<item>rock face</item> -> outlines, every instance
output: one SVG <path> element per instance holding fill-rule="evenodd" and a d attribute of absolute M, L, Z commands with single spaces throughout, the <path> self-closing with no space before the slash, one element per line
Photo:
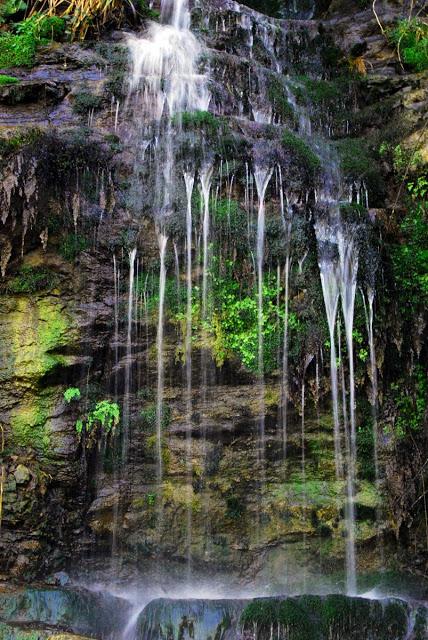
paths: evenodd
<path fill-rule="evenodd" d="M 232 569 L 249 581 L 257 574 L 264 583 L 282 575 L 290 588 L 343 569 L 346 481 L 336 478 L 329 376 L 321 357 L 327 338 L 319 279 L 312 215 L 306 205 L 324 185 L 313 176 L 302 146 L 284 151 L 277 138 L 285 125 L 298 130 L 308 113 L 315 133 L 340 140 L 373 136 L 373 147 L 402 119 L 406 121 L 406 140 L 418 134 L 428 87 L 422 74 L 397 75 L 392 57 L 366 11 L 338 16 L 333 7 L 315 8 L 325 21 L 307 20 L 314 8 L 305 6 L 298 21 L 276 21 L 229 1 L 199 2 L 192 12 L 192 28 L 207 47 L 212 95 L 210 109 L 220 122 L 202 130 L 222 175 L 217 181 L 217 198 L 226 203 L 216 222 L 218 236 L 231 255 L 220 255 L 232 264 L 239 262 L 247 223 L 225 226 L 232 200 L 239 211 L 251 199 L 253 228 L 257 202 L 245 178 L 255 157 L 280 157 L 298 225 L 295 241 L 295 280 L 291 297 L 292 313 L 308 329 L 293 338 L 291 349 L 287 457 L 283 451 L 279 361 L 266 377 L 263 399 L 255 390 L 258 377 L 230 351 L 220 364 L 211 341 L 205 384 L 202 373 L 206 344 L 195 334 L 191 425 L 186 412 L 183 319 L 170 304 L 165 326 L 165 419 L 162 449 L 164 476 L 161 488 L 157 483 L 155 428 L 157 298 L 158 244 L 148 203 L 155 185 L 149 158 L 139 168 L 145 191 L 133 191 L 135 153 L 130 113 L 124 111 L 127 56 L 123 35 L 88 46 L 60 45 L 42 53 L 32 71 L 15 70 L 22 83 L 0 89 L 2 131 L 0 257 L 3 280 L 0 299 L 0 410 L 3 506 L 1 519 L 0 556 L 3 573 L 27 579 L 72 564 L 90 548 L 101 560 L 114 549 L 137 567 L 146 558 L 169 556 L 182 563 L 191 555 L 196 568 Z M 389 534 L 395 531 L 395 509 L 388 501 L 384 477 L 379 486 L 360 464 L 355 503 L 358 519 L 356 534 L 360 569 L 380 569 L 379 539 L 395 548 Z M 121 467 L 121 442 L 85 450 L 75 428 L 85 408 L 106 397 L 118 402 L 131 437 L 126 468 Z M 363 169 L 377 232 L 390 243 L 388 169 L 372 170 L 370 158 Z M 391 300 L 379 300 L 385 325 L 377 340 L 380 381 L 388 383 L 391 359 L 407 367 L 409 353 L 395 347 L 401 329 L 393 326 Z M 183 277 L 174 278 L 175 255 L 180 269 L 185 263 L 183 215 L 176 215 L 168 263 L 170 300 L 185 290 Z M 223 616 L 237 620 L 240 604 L 234 609 L 192 604 L 191 615 L 208 617 L 203 636 L 228 638 Z M 267 268 L 274 271 L 282 249 L 274 244 L 281 224 L 279 199 L 272 189 L 267 206 L 269 253 Z M 367 75 L 358 80 L 336 77 L 353 45 L 367 40 Z M 127 323 L 130 249 L 138 247 L 140 278 L 135 293 L 135 316 Z M 358 397 L 365 398 L 370 389 L 370 373 L 363 353 L 357 364 Z M 266 465 L 260 465 L 259 427 L 262 404 L 266 414 Z M 203 139 L 183 128 L 177 143 L 201 151 Z M 303 436 L 301 383 L 308 355 L 310 360 Z M 69 386 L 81 389 L 83 402 L 66 404 L 63 393 Z M 164 605 L 154 605 L 144 614 L 164 626 Z M 381 457 L 393 464 L 389 438 L 385 435 Z M 66 623 L 76 633 L 93 633 L 93 627 Z M 386 2 L 381 18 L 391 20 L 397 11 Z M 158 637 L 143 615 L 142 625 L 150 638 Z M 178 196 L 181 214 L 185 209 L 184 183 Z M 195 223 L 195 254 L 199 251 L 200 227 Z M 62 618 L 27 621 L 63 625 Z M 361 306 L 358 331 L 366 332 Z M 425 345 L 425 326 L 415 340 Z M 252 267 L 249 260 L 243 279 L 249 280 Z M 313 77 L 327 78 L 314 86 Z M 176 611 L 171 624 L 180 625 Z M 348 188 L 356 190 L 351 174 Z"/>
<path fill-rule="evenodd" d="M 412 613 L 407 604 L 399 600 L 375 601 L 336 595 L 332 596 L 300 596 L 291 598 L 224 601 L 184 600 L 155 600 L 146 607 L 141 615 L 137 625 L 136 637 L 146 640 L 176 639 L 193 638 L 199 640 L 214 638 L 234 639 L 239 638 L 286 638 L 292 640 L 369 640 L 373 639 L 400 640 L 407 638 L 424 638 L 426 631 L 425 612 L 422 608 Z"/>
<path fill-rule="evenodd" d="M 146 606 L 137 623 L 136 637 L 149 640 L 157 640 L 161 638 L 193 638 L 197 640 L 208 640 L 208 638 L 221 638 L 228 639 L 236 638 L 240 627 L 240 618 L 247 602 L 243 600 L 220 600 L 216 601 L 198 600 L 189 601 L 181 600 L 166 600 L 161 599 L 152 602 Z"/>
<path fill-rule="evenodd" d="M 4 634 L 0 637 L 10 640 L 25 640 L 27 636 L 31 639 L 31 630 L 40 629 L 40 638 L 61 638 L 65 639 L 76 637 L 70 634 L 90 635 L 99 638 L 107 638 L 125 628 L 130 612 L 130 606 L 128 602 L 105 594 L 100 594 L 84 590 L 72 590 L 41 588 L 2 590 L 0 594 L 0 632 Z"/>

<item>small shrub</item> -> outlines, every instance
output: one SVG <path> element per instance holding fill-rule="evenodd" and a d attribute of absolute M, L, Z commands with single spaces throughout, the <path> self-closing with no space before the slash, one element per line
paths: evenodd
<path fill-rule="evenodd" d="M 70 262 L 74 262 L 82 252 L 87 250 L 89 247 L 89 243 L 87 239 L 83 236 L 76 234 L 69 234 L 62 242 L 59 248 L 59 252 L 62 257 L 66 260 Z"/>
<path fill-rule="evenodd" d="M 146 430 L 152 431 L 156 428 L 156 424 L 157 410 L 156 404 L 153 403 L 141 411 L 141 415 L 143 426 Z M 169 406 L 164 404 L 162 407 L 162 419 L 161 426 L 162 430 L 166 429 L 169 425 L 171 421 L 171 411 Z"/>
<path fill-rule="evenodd" d="M 36 51 L 38 45 L 47 43 L 52 40 L 61 39 L 64 34 L 66 24 L 64 19 L 53 16 L 51 17 L 39 14 L 34 14 L 33 16 L 19 23 L 15 27 L 15 33 L 6 32 L 0 35 L 0 69 L 13 67 L 26 66 L 31 66 L 34 64 Z"/>
<path fill-rule="evenodd" d="M 16 84 L 20 82 L 19 79 L 12 76 L 4 75 L 0 74 L 0 86 L 10 85 L 12 84 Z"/>
<path fill-rule="evenodd" d="M 373 159 L 370 153 L 367 145 L 364 140 L 356 138 L 346 138 L 341 140 L 336 141 L 335 145 L 338 152 L 341 163 L 341 167 L 344 174 L 348 178 L 356 180 L 364 177 L 373 170 Z"/>
<path fill-rule="evenodd" d="M 222 123 L 222 120 L 211 113 L 207 111 L 196 111 L 194 112 L 184 112 L 174 117 L 174 122 L 177 124 L 181 123 L 184 130 L 203 130 L 210 135 L 215 135 L 218 131 Z"/>
<path fill-rule="evenodd" d="M 26 10 L 27 6 L 26 2 L 22 0 L 3 0 L 3 1 L 0 7 L 0 25 L 6 22 L 17 14 Z"/>
<path fill-rule="evenodd" d="M 394 28 L 387 33 L 390 42 L 396 47 L 399 56 L 403 63 L 416 71 L 423 71 L 428 69 L 428 23 L 418 18 L 408 20 L 403 19 L 398 21 Z"/>
<path fill-rule="evenodd" d="M 90 111 L 94 111 L 102 109 L 103 104 L 103 98 L 85 91 L 84 91 L 75 95 L 73 105 L 73 111 L 77 114 L 82 116 L 86 116 Z"/>

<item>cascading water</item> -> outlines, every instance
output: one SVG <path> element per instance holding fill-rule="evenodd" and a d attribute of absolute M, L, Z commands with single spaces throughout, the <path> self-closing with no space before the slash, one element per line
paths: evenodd
<path fill-rule="evenodd" d="M 124 395 L 123 420 L 122 463 L 126 464 L 128 454 L 130 433 L 129 435 L 130 421 L 130 398 L 131 374 L 132 364 L 131 360 L 132 356 L 132 337 L 133 317 L 134 293 L 135 263 L 138 249 L 134 248 L 129 252 L 129 274 L 128 297 L 127 324 L 126 352 L 125 369 L 125 384 Z"/>
<path fill-rule="evenodd" d="M 164 317 L 165 297 L 166 275 L 165 257 L 168 238 L 162 231 L 158 231 L 158 237 L 160 261 L 159 290 L 159 304 L 158 319 L 157 342 L 157 391 L 156 414 L 156 438 L 157 460 L 157 480 L 160 488 L 163 478 L 163 468 L 162 445 L 163 432 L 162 434 L 164 410 L 163 404 L 164 390 Z"/>
<path fill-rule="evenodd" d="M 336 354 L 335 337 L 335 331 L 339 300 L 339 285 L 340 281 L 339 266 L 337 263 L 337 256 L 331 255 L 332 247 L 331 239 L 326 234 L 326 228 L 321 224 L 317 224 L 316 229 L 317 237 L 319 245 L 319 264 L 322 287 L 328 323 L 330 342 L 330 371 L 332 394 L 333 413 L 335 456 L 336 475 L 339 479 L 342 475 L 342 446 L 340 432 L 339 414 L 338 393 L 338 384 Z"/>
<path fill-rule="evenodd" d="M 356 565 L 355 542 L 355 497 L 356 457 L 357 453 L 356 446 L 355 380 L 354 371 L 353 332 L 354 314 L 358 267 L 358 252 L 355 240 L 356 229 L 352 228 L 345 230 L 341 229 L 338 234 L 338 245 L 341 274 L 341 293 L 342 309 L 344 320 L 348 355 L 349 377 L 349 404 L 350 430 L 348 438 L 347 453 L 348 457 L 347 466 L 347 503 L 346 507 L 347 531 L 346 555 L 347 559 L 347 592 L 352 595 L 356 593 Z"/>
<path fill-rule="evenodd" d="M 267 189 L 273 173 L 273 169 L 260 166 L 256 166 L 254 172 L 254 177 L 256 185 L 259 203 L 257 226 L 257 241 L 256 250 L 257 272 L 257 290 L 258 312 L 258 373 L 260 381 L 260 440 L 261 456 L 264 460 L 265 440 L 265 421 L 264 374 L 264 351 L 263 328 L 263 289 L 264 267 L 265 221 L 265 198 Z"/>
<path fill-rule="evenodd" d="M 132 60 L 132 71 L 130 79 L 130 92 L 142 92 L 143 108 L 143 116 L 159 122 L 166 108 L 170 117 L 185 111 L 198 110 L 206 110 L 209 104 L 210 98 L 205 75 L 198 73 L 197 64 L 202 52 L 201 46 L 189 29 L 190 19 L 187 0 L 163 0 L 162 5 L 162 14 L 163 20 L 162 24 L 152 23 L 145 38 L 140 38 L 133 36 L 127 40 Z"/>
<path fill-rule="evenodd" d="M 186 218 L 186 277 L 187 281 L 185 353 L 186 363 L 186 416 L 187 420 L 186 441 L 187 479 L 189 486 L 191 486 L 192 476 L 192 410 L 193 406 L 192 401 L 192 196 L 194 187 L 195 177 L 194 171 L 186 171 L 184 175 L 186 190 L 187 201 Z M 187 548 L 188 580 L 190 583 L 191 573 L 191 566 L 192 556 L 191 552 L 192 530 L 192 511 L 190 501 L 187 510 L 187 539 L 186 544 Z"/>
<path fill-rule="evenodd" d="M 210 196 L 213 172 L 213 165 L 209 163 L 201 167 L 200 180 L 201 192 L 203 200 L 203 243 L 202 286 L 202 322 L 207 321 L 208 285 L 209 259 L 209 245 L 210 223 Z"/>
<path fill-rule="evenodd" d="M 375 472 L 376 483 L 379 484 L 379 460 L 378 449 L 379 445 L 378 438 L 378 380 L 376 356 L 374 337 L 374 310 L 375 292 L 373 288 L 369 286 L 367 290 L 367 305 L 362 292 L 366 318 L 366 323 L 369 345 L 370 369 L 370 375 L 372 390 L 371 404 L 372 408 L 373 430 L 373 444 Z"/>
<path fill-rule="evenodd" d="M 257 315 L 258 337 L 258 366 L 259 406 L 258 410 L 259 416 L 259 428 L 257 448 L 257 458 L 260 465 L 261 480 L 260 511 L 258 519 L 258 536 L 260 536 L 261 513 L 263 505 L 263 497 L 266 478 L 266 463 L 265 459 L 266 451 L 265 421 L 266 417 L 264 363 L 264 349 L 263 326 L 264 322 L 263 303 L 264 278 L 265 238 L 265 198 L 267 189 L 273 174 L 273 168 L 255 165 L 254 174 L 259 203 L 258 209 L 257 230 L 256 258 L 257 270 L 257 302 L 258 308 Z"/>

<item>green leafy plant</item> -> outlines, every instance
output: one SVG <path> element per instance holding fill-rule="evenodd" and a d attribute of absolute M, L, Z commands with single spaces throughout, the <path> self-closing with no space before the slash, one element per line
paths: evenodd
<path fill-rule="evenodd" d="M 69 404 L 74 400 L 80 400 L 81 398 L 81 393 L 79 388 L 72 387 L 67 389 L 64 393 L 64 397 L 65 401 Z"/>
<path fill-rule="evenodd" d="M 424 308 L 428 301 L 428 204 L 426 198 L 428 190 L 428 177 L 424 174 L 411 180 L 407 185 L 408 197 L 406 214 L 401 224 L 402 241 L 393 248 L 392 255 L 393 268 L 398 294 L 400 298 L 400 309 L 414 317 L 415 308 Z"/>
<path fill-rule="evenodd" d="M 108 436 L 114 436 L 120 421 L 120 409 L 118 404 L 109 400 L 102 400 L 96 402 L 92 409 L 87 413 L 81 416 L 76 420 L 75 427 L 77 434 L 81 439 L 85 433 L 86 437 L 85 445 L 90 450 L 101 435 Z M 74 401 L 78 402 L 81 398 L 81 393 L 79 388 L 71 387 L 64 392 L 64 398 L 68 404 Z"/>
<path fill-rule="evenodd" d="M 4 0 L 0 7 L 0 25 L 3 24 L 18 13 L 25 11 L 27 7 L 27 3 L 22 0 Z"/>
<path fill-rule="evenodd" d="M 14 27 L 14 33 L 9 32 L 5 32 L 0 35 L 0 69 L 23 66 L 31 66 L 34 64 L 37 47 L 41 44 L 45 44 L 52 40 L 61 39 L 65 32 L 66 23 L 63 18 L 51 17 L 41 14 L 33 14 L 32 17 L 26 19 L 18 23 Z"/>
<path fill-rule="evenodd" d="M 396 25 L 386 33 L 389 40 L 396 48 L 400 61 L 411 68 L 416 71 L 423 71 L 428 69 L 428 23 L 420 18 L 414 18 L 409 20 L 403 19 L 398 21 Z"/>

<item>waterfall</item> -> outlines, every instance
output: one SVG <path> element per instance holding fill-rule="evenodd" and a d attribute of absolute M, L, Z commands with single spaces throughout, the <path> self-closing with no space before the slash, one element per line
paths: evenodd
<path fill-rule="evenodd" d="M 126 353 L 125 366 L 124 402 L 123 407 L 123 431 L 122 454 L 122 463 L 125 465 L 127 461 L 129 446 L 130 414 L 130 392 L 132 361 L 132 336 L 133 314 L 134 292 L 135 264 L 137 252 L 136 247 L 129 252 L 129 285 L 128 290 L 127 325 Z"/>
<path fill-rule="evenodd" d="M 201 45 L 189 29 L 190 19 L 187 0 L 162 0 L 162 24 L 151 23 L 146 36 L 142 38 L 132 35 L 127 39 L 132 62 L 132 73 L 130 79 L 130 92 L 141 91 L 145 113 L 159 122 L 166 108 L 171 117 L 178 113 L 195 110 L 207 110 L 210 98 L 205 75 L 198 73 L 197 64 L 202 52 Z"/>
<path fill-rule="evenodd" d="M 160 489 L 163 478 L 162 439 L 164 409 L 163 405 L 164 387 L 164 312 L 166 276 L 165 257 L 168 238 L 163 232 L 158 230 L 158 239 L 160 259 L 159 298 L 158 324 L 157 335 L 157 391 L 156 414 L 156 437 L 157 459 L 157 478 Z"/>
<path fill-rule="evenodd" d="M 341 274 L 341 280 L 340 284 L 342 308 L 345 326 L 345 333 L 348 353 L 349 375 L 349 407 L 350 425 L 347 452 L 348 456 L 347 467 L 347 502 L 346 509 L 347 531 L 346 558 L 347 562 L 347 593 L 353 596 L 356 592 L 356 564 L 355 541 L 355 505 L 356 451 L 356 428 L 355 395 L 354 359 L 353 346 L 353 326 L 358 267 L 358 252 L 355 242 L 355 228 L 345 230 L 340 229 L 337 236 Z"/>
<path fill-rule="evenodd" d="M 114 293 L 114 373 L 114 395 L 115 401 L 117 401 L 118 395 L 118 372 L 119 350 L 119 306 L 120 284 L 120 270 L 117 264 L 116 256 L 114 253 L 113 258 Z"/>
<path fill-rule="evenodd" d="M 335 244 L 335 234 L 326 223 L 318 223 L 315 228 L 319 247 L 318 258 L 323 295 L 326 312 L 329 331 L 330 347 L 330 373 L 332 394 L 335 458 L 336 476 L 340 478 L 343 472 L 342 449 L 340 431 L 338 393 L 338 383 L 335 338 L 335 331 L 340 292 L 340 268 L 337 257 L 337 248 Z"/>
<path fill-rule="evenodd" d="M 370 368 L 370 376 L 372 388 L 372 396 L 371 401 L 373 425 L 373 441 L 374 459 L 376 484 L 378 485 L 379 481 L 379 472 L 378 449 L 379 445 L 378 438 L 378 386 L 377 367 L 375 346 L 374 339 L 374 308 L 375 292 L 372 287 L 368 287 L 367 293 L 368 309 L 363 295 L 366 317 L 366 321 L 369 344 Z"/>
<path fill-rule="evenodd" d="M 258 460 L 261 464 L 262 480 L 262 491 L 265 481 L 265 416 L 266 412 L 265 407 L 264 361 L 263 318 L 263 287 L 264 265 L 265 223 L 265 199 L 266 191 L 273 173 L 273 169 L 255 165 L 254 175 L 259 203 L 258 213 L 256 254 L 257 268 L 258 336 L 258 370 L 259 392 L 259 431 L 258 454 Z"/>
<path fill-rule="evenodd" d="M 186 335 L 185 339 L 186 375 L 186 416 L 187 420 L 186 437 L 186 442 L 187 480 L 190 488 L 192 485 L 192 197 L 195 179 L 194 171 L 186 171 L 184 175 L 186 190 L 187 201 L 186 218 L 186 268 L 187 290 L 186 313 Z M 187 544 L 188 579 L 190 582 L 191 572 L 192 510 L 190 500 L 187 509 Z"/>
<path fill-rule="evenodd" d="M 349 594 L 356 594 L 355 514 L 355 490 L 357 449 L 356 444 L 355 383 L 354 373 L 353 328 L 358 266 L 358 249 L 356 245 L 356 227 L 344 228 L 338 207 L 330 205 L 328 218 L 317 222 L 315 227 L 318 244 L 320 274 L 330 337 L 330 369 L 332 392 L 336 471 L 339 478 L 342 473 L 342 449 L 340 431 L 338 400 L 338 384 L 335 341 L 335 329 L 340 298 L 345 327 L 349 372 L 349 426 L 346 418 L 348 414 L 343 369 L 342 370 L 342 387 L 346 453 L 346 481 L 347 495 L 345 511 L 346 527 L 346 552 L 347 590 Z M 341 357 L 340 337 L 339 339 L 339 357 Z"/>
<path fill-rule="evenodd" d="M 289 357 L 288 353 L 289 349 L 289 291 L 290 269 L 291 262 L 289 248 L 289 242 L 287 245 L 287 252 L 285 266 L 285 307 L 284 322 L 283 345 L 282 379 L 281 390 L 281 414 L 282 432 L 283 454 L 284 458 L 286 456 L 287 442 L 287 414 L 289 394 L 289 382 L 288 363 Z"/>
<path fill-rule="evenodd" d="M 313 359 L 313 355 L 309 354 L 306 358 L 304 363 L 301 384 L 301 468 L 303 491 L 304 509 L 305 513 L 307 508 L 306 471 L 306 454 L 305 431 L 305 420 L 306 398 L 306 382 L 305 382 L 307 370 Z M 304 592 L 306 592 L 307 571 L 304 565 L 303 572 L 303 580 Z M 303 547 L 305 550 L 307 539 L 306 532 L 304 529 L 303 534 Z"/>
<path fill-rule="evenodd" d="M 201 168 L 200 177 L 200 183 L 203 202 L 203 247 L 202 298 L 202 321 L 205 322 L 207 318 L 208 276 L 209 264 L 209 244 L 210 222 L 210 209 L 209 204 L 211 187 L 213 172 L 213 168 L 212 164 L 206 164 Z"/>

